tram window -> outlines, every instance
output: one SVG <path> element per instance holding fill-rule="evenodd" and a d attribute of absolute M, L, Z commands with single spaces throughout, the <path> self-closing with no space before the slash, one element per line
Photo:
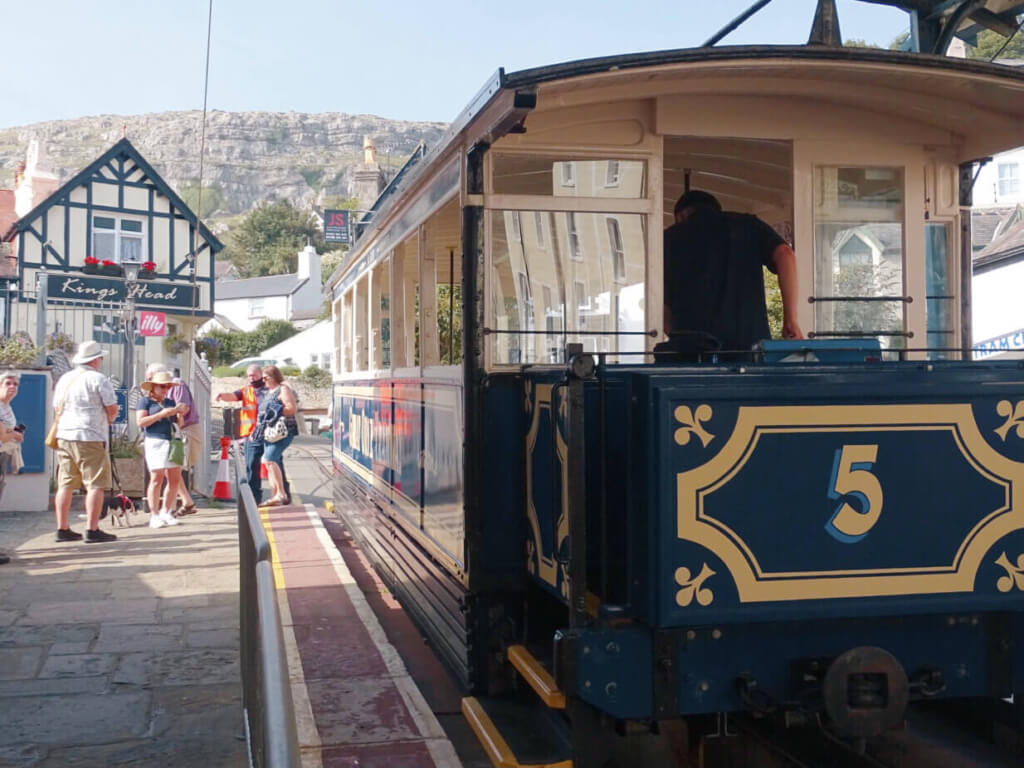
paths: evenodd
<path fill-rule="evenodd" d="M 391 296 L 390 277 L 390 258 L 384 258 L 373 268 L 371 284 L 372 297 L 369 304 L 371 325 L 370 344 L 370 369 L 390 368 L 391 364 L 391 338 L 390 315 Z"/>
<path fill-rule="evenodd" d="M 354 357 L 354 292 L 350 290 L 343 295 L 342 304 L 342 336 L 341 343 L 342 355 L 341 372 L 350 372 L 355 370 Z"/>
<path fill-rule="evenodd" d="M 499 153 L 494 153 L 492 182 L 493 192 L 501 194 L 512 194 L 583 197 L 606 197 L 630 199 L 644 198 L 646 192 L 646 162 L 642 160 L 627 160 L 619 158 L 588 159 L 549 155 Z"/>
<path fill-rule="evenodd" d="M 590 350 L 607 350 L 610 354 L 643 350 L 644 306 L 644 287 L 646 256 L 646 219 L 643 215 L 576 212 L 556 212 L 542 214 L 552 233 L 551 249 L 539 248 L 535 240 L 523 233 L 516 238 L 510 211 L 492 211 L 491 273 L 488 281 L 495 332 L 488 337 L 490 359 L 496 364 L 561 363 L 567 342 L 582 342 Z M 609 221 L 615 221 L 619 232 L 614 242 L 610 236 Z M 624 330 L 638 335 L 616 335 Z"/>
<path fill-rule="evenodd" d="M 956 300 L 955 290 L 952 282 L 952 271 L 948 251 L 948 226 L 944 223 L 927 223 L 925 227 L 926 289 L 926 311 L 927 343 L 930 359 L 948 359 L 958 356 L 952 349 L 956 344 L 954 315 Z"/>
<path fill-rule="evenodd" d="M 353 353 L 354 371 L 369 371 L 369 342 L 368 337 L 369 311 L 369 278 L 368 274 L 357 280 L 354 305 L 354 328 Z"/>
<path fill-rule="evenodd" d="M 814 176 L 815 326 L 819 333 L 857 336 L 878 334 L 885 348 L 903 348 L 904 313 L 903 290 L 903 170 L 898 168 L 847 167 L 816 167 Z"/>
<path fill-rule="evenodd" d="M 391 360 L 395 369 L 419 364 L 418 349 L 419 321 L 419 302 L 418 297 L 419 285 L 418 240 L 416 236 L 412 236 L 397 247 L 392 254 L 394 282 L 391 306 Z"/>
<path fill-rule="evenodd" d="M 455 365 L 462 362 L 462 308 L 461 262 L 456 256 L 454 248 L 449 248 L 445 254 L 436 260 L 437 331 L 439 363 L 443 365 Z"/>

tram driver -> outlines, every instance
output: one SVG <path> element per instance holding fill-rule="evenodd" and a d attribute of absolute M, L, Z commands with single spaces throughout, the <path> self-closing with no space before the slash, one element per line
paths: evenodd
<path fill-rule="evenodd" d="M 762 267 L 766 267 L 777 276 L 783 303 L 783 339 L 803 339 L 804 335 L 796 319 L 798 280 L 794 251 L 769 225 L 754 215 L 723 211 L 720 203 L 710 192 L 691 190 L 681 195 L 674 208 L 675 223 L 664 232 L 664 274 L 665 326 L 670 340 L 655 347 L 655 352 L 673 352 L 672 358 L 695 362 L 704 354 L 717 350 L 746 356 L 753 345 L 771 336 L 767 316 Z"/>

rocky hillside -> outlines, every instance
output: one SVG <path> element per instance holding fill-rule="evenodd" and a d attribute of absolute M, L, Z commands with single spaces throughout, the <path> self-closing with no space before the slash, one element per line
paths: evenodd
<path fill-rule="evenodd" d="M 397 169 L 422 139 L 430 146 L 436 145 L 446 126 L 442 123 L 394 121 L 367 115 L 212 111 L 208 116 L 204 173 L 203 214 L 221 219 L 242 213 L 260 201 L 285 198 L 298 205 L 317 204 L 326 196 L 350 195 L 349 182 L 353 167 L 362 162 L 363 136 L 372 136 L 377 146 L 377 160 L 386 168 Z M 12 188 L 15 165 L 24 158 L 29 139 L 38 138 L 46 150 L 49 168 L 65 180 L 121 138 L 123 125 L 130 140 L 173 188 L 193 205 L 197 189 L 201 112 L 193 111 L 127 116 L 104 115 L 0 129 L 0 188 Z"/>

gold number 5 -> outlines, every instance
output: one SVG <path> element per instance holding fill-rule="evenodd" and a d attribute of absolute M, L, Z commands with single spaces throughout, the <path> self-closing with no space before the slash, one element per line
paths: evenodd
<path fill-rule="evenodd" d="M 877 458 L 878 445 L 846 445 L 836 451 L 828 494 L 831 499 L 841 500 L 825 528 L 834 538 L 845 543 L 854 543 L 862 539 L 878 521 L 883 507 L 883 493 L 880 483 L 871 470 Z M 856 501 L 860 509 L 856 508 L 842 497 Z"/>

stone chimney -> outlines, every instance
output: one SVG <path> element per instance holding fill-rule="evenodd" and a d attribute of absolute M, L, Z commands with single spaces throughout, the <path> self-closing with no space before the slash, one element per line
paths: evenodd
<path fill-rule="evenodd" d="M 37 139 L 31 139 L 27 150 L 24 172 L 16 173 L 15 198 L 15 210 L 18 217 L 23 217 L 59 188 L 59 180 L 55 174 L 45 169 L 47 165 L 45 147 L 41 145 Z"/>
<path fill-rule="evenodd" d="M 312 245 L 307 245 L 303 250 L 298 253 L 298 277 L 300 280 L 309 279 L 317 286 L 321 286 L 321 257 Z"/>
<path fill-rule="evenodd" d="M 353 172 L 352 195 L 358 199 L 358 211 L 368 211 L 386 186 L 386 180 L 383 170 L 376 159 L 376 147 L 371 137 L 367 136 L 364 139 L 364 162 Z"/>

